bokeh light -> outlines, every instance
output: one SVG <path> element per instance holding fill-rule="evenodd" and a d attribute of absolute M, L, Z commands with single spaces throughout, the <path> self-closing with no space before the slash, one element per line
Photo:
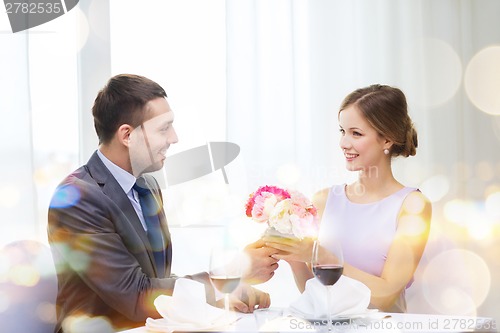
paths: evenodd
<path fill-rule="evenodd" d="M 495 241 L 496 228 L 499 222 L 486 208 L 485 202 L 481 201 L 469 201 L 456 199 L 450 201 L 445 204 L 443 209 L 444 215 L 447 220 L 459 228 L 454 230 L 457 232 L 456 237 L 462 237 L 463 240 L 481 240 L 483 245 L 490 244 Z M 496 200 L 494 195 L 492 200 Z"/>
<path fill-rule="evenodd" d="M 425 206 L 425 202 L 422 196 L 413 195 L 408 197 L 405 200 L 405 211 L 409 213 L 409 214 L 413 214 L 415 215 L 420 214 L 423 210 Z"/>
<path fill-rule="evenodd" d="M 0 253 L 0 282 L 7 283 L 12 283 L 17 286 L 30 287 L 36 286 L 41 280 L 43 276 L 48 276 L 55 273 L 53 266 L 52 258 L 47 247 L 35 241 L 19 241 L 11 243 L 2 249 Z"/>
<path fill-rule="evenodd" d="M 74 250 L 69 253 L 69 260 L 68 260 L 73 270 L 78 271 L 76 272 L 81 271 L 83 272 L 87 270 L 89 266 L 91 259 L 89 254 L 79 250 Z"/>
<path fill-rule="evenodd" d="M 468 218 L 472 213 L 473 209 L 473 204 L 470 202 L 458 199 L 454 199 L 445 203 L 443 210 L 445 218 L 449 221 L 461 225 L 465 225 Z"/>
<path fill-rule="evenodd" d="M 82 315 L 78 316 L 69 316 L 63 321 L 62 325 L 64 332 L 73 333 L 95 332 L 106 333 L 116 332 L 115 331 L 107 318 L 101 316 L 97 317 L 91 317 L 86 315 Z"/>
<path fill-rule="evenodd" d="M 10 300 L 8 294 L 0 290 L 0 313 L 4 312 L 9 308 L 10 304 Z"/>
<path fill-rule="evenodd" d="M 485 201 L 485 207 L 487 214 L 493 218 L 497 219 L 496 223 L 500 223 L 500 191 L 488 195 Z"/>
<path fill-rule="evenodd" d="M 424 295 L 428 303 L 438 312 L 443 314 L 464 315 L 475 315 L 477 307 L 481 305 L 487 296 L 490 290 L 491 278 L 489 269 L 485 261 L 479 256 L 471 251 L 460 249 L 453 249 L 441 253 L 432 259 L 425 268 L 422 278 L 423 284 Z"/>
<path fill-rule="evenodd" d="M 4 282 L 8 280 L 8 274 L 10 267 L 10 261 L 6 253 L 0 252 L 0 283 Z"/>
<path fill-rule="evenodd" d="M 9 279 L 17 285 L 22 286 L 26 286 L 31 287 L 37 285 L 40 280 L 40 274 L 34 266 L 30 265 L 15 265 L 10 269 L 9 274 Z"/>
<path fill-rule="evenodd" d="M 489 185 L 488 185 L 484 191 L 484 197 L 486 198 L 491 195 L 497 192 L 500 192 L 500 183 L 496 184 L 492 183 Z"/>
<path fill-rule="evenodd" d="M 497 140 L 498 141 L 500 142 L 500 117 L 495 117 L 491 123 L 491 125 Z M 498 163 L 497 165 L 497 172 L 498 170 Z"/>
<path fill-rule="evenodd" d="M 19 204 L 21 196 L 20 190 L 19 188 L 12 185 L 2 185 L 4 186 L 0 186 L 0 207 L 9 208 L 15 207 L 15 206 Z"/>
<path fill-rule="evenodd" d="M 442 312 L 446 314 L 460 314 L 474 316 L 477 314 L 477 310 L 473 300 L 470 296 L 461 289 L 451 286 L 445 286 L 440 295 L 440 303 L 442 307 Z"/>
<path fill-rule="evenodd" d="M 471 167 L 466 163 L 462 161 L 455 163 L 453 170 L 459 177 L 463 179 L 467 179 L 471 177 L 472 175 Z"/>
<path fill-rule="evenodd" d="M 58 188 L 54 195 L 50 204 L 51 208 L 64 208 L 72 206 L 76 204 L 80 198 L 80 192 L 78 188 L 74 186 L 69 185 L 65 185 Z"/>
<path fill-rule="evenodd" d="M 466 93 L 472 103 L 480 110 L 491 115 L 500 115 L 500 46 L 494 46 L 483 49 L 474 55 L 467 66 L 464 79 Z"/>
<path fill-rule="evenodd" d="M 472 220 L 467 221 L 467 231 L 470 237 L 477 240 L 488 240 L 493 233 L 493 225 L 491 222 L 491 220 L 484 216 L 479 216 L 478 216 Z"/>
<path fill-rule="evenodd" d="M 299 181 L 300 177 L 300 171 L 298 167 L 294 164 L 285 164 L 281 166 L 280 166 L 277 171 L 277 175 L 276 175 L 278 180 L 287 187 L 291 187 Z"/>
<path fill-rule="evenodd" d="M 416 236 L 423 235 L 427 229 L 427 225 L 425 221 L 420 216 L 416 215 L 405 215 L 401 217 L 400 221 L 405 223 L 403 225 L 405 226 L 404 233 L 407 235 Z"/>
<path fill-rule="evenodd" d="M 461 227 L 465 237 L 471 237 L 472 239 L 481 240 L 493 241 L 495 236 L 495 224 L 498 224 L 498 217 L 493 216 L 499 209 L 497 205 L 499 199 L 495 192 L 491 196 L 489 205 L 492 211 L 489 211 L 484 201 L 476 201 L 478 202 L 455 199 L 450 201 L 445 204 L 443 208 L 443 212 L 446 219 L 457 226 Z"/>
<path fill-rule="evenodd" d="M 52 303 L 46 302 L 42 302 L 37 306 L 36 310 L 36 314 L 41 321 L 48 323 L 55 323 L 56 321 L 56 305 Z"/>
<path fill-rule="evenodd" d="M 56 310 L 55 301 L 57 290 L 57 282 L 51 253 L 48 246 L 37 241 L 25 239 L 11 242 L 4 246 L 0 252 L 1 272 L 2 278 L 0 282 L 0 308 L 2 328 L 7 332 L 13 332 L 15 327 L 19 332 L 45 332 L 49 329 L 53 330 L 56 319 Z"/>
<path fill-rule="evenodd" d="M 422 191 L 428 198 L 432 202 L 436 202 L 442 199 L 449 192 L 450 186 L 448 177 L 441 175 L 436 175 L 429 178 L 422 183 L 420 187 L 419 187 Z"/>
<path fill-rule="evenodd" d="M 433 38 L 427 38 L 415 43 L 403 51 L 402 59 L 409 59 L 403 65 L 401 69 L 402 75 L 407 75 L 417 82 L 421 82 L 425 89 L 419 93 L 421 94 L 415 97 L 415 102 L 422 102 L 424 106 L 431 107 L 436 107 L 450 100 L 457 92 L 461 84 L 462 76 L 462 63 L 460 58 L 454 49 L 449 44 L 442 40 Z M 418 61 L 414 61 L 416 55 L 418 55 Z"/>
<path fill-rule="evenodd" d="M 491 163 L 487 161 L 481 161 L 477 163 L 476 168 L 476 177 L 484 181 L 489 181 L 493 179 L 495 175 L 495 172 L 493 167 Z M 500 89 L 499 92 L 500 94 Z"/>

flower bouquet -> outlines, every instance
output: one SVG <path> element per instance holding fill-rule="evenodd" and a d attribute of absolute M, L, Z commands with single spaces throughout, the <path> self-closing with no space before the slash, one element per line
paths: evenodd
<path fill-rule="evenodd" d="M 268 226 L 266 234 L 274 236 L 294 238 L 315 237 L 318 231 L 317 210 L 309 199 L 299 192 L 295 191 L 290 191 L 274 186 L 261 186 L 258 190 L 251 194 L 246 204 L 246 215 L 255 221 L 261 223 L 267 222 Z"/>

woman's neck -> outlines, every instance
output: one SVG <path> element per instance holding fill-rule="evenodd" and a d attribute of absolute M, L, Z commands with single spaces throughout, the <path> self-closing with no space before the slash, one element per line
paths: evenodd
<path fill-rule="evenodd" d="M 373 167 L 367 170 L 360 171 L 358 179 L 355 183 L 349 185 L 349 189 L 352 197 L 356 197 L 362 201 L 368 201 L 377 200 L 385 197 L 399 190 L 403 187 L 393 176 L 392 170 L 389 165 L 387 168 Z"/>

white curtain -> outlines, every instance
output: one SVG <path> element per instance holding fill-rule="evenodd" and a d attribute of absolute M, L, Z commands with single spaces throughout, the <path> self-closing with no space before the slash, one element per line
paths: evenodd
<path fill-rule="evenodd" d="M 410 112 L 419 133 L 420 146 L 416 157 L 396 162 L 396 169 L 402 181 L 417 187 L 436 174 L 447 175 L 448 198 L 466 195 L 480 200 L 486 184 L 476 184 L 475 190 L 464 182 L 463 163 L 473 169 L 481 159 L 489 160 L 491 168 L 496 168 L 500 153 L 488 149 L 481 143 L 485 139 L 498 146 L 498 122 L 496 117 L 481 112 L 468 101 L 463 85 L 464 73 L 471 57 L 483 49 L 500 41 L 500 30 L 496 18 L 500 12 L 500 4 L 495 1 L 396 1 L 392 0 L 358 1 L 319 0 L 303 1 L 278 0 L 274 1 L 243 0 L 227 2 L 227 130 L 229 139 L 242 145 L 251 185 L 281 182 L 310 192 L 345 178 L 338 143 L 337 111 L 343 97 L 356 88 L 374 83 L 380 83 L 398 86 L 407 94 Z M 467 129 L 472 125 L 484 129 L 480 138 Z M 440 200 L 443 196 L 441 192 L 429 194 Z"/>
<path fill-rule="evenodd" d="M 2 78 L 0 82 L 0 113 L 3 124 L 0 134 L 0 153 L 2 157 L 2 163 L 0 163 L 0 199 L 1 225 L 4 230 L 11 230 L 13 234 L 2 233 L 0 237 L 0 245 L 10 240 L 23 237 L 26 233 L 33 237 L 36 233 L 36 193 L 33 186 L 34 160 L 32 142 L 32 116 L 31 112 L 28 58 L 28 36 L 24 35 L 13 38 L 6 34 L 0 34 L 1 49 L 0 54 L 0 71 Z"/>
<path fill-rule="evenodd" d="M 0 132 L 0 152 L 3 157 L 0 166 L 0 220 L 4 229 L 9 231 L 0 234 L 0 246 L 19 239 L 32 239 L 46 243 L 46 226 L 49 201 L 55 188 L 62 178 L 75 169 L 79 163 L 80 139 L 80 115 L 78 106 L 79 80 L 78 56 L 85 44 L 89 35 L 89 23 L 78 7 L 63 16 L 27 31 L 12 33 L 8 24 L 7 15 L 0 17 L 0 65 L 1 69 L 0 88 L 0 113 L 5 124 Z"/>

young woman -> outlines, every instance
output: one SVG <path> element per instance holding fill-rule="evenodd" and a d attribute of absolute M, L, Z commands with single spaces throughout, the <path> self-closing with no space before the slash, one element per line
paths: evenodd
<path fill-rule="evenodd" d="M 394 178 L 391 166 L 392 157 L 416 155 L 417 135 L 407 111 L 406 97 L 400 89 L 383 85 L 373 85 L 353 91 L 343 101 L 338 116 L 341 136 L 340 147 L 344 153 L 347 170 L 359 172 L 359 177 L 354 183 L 337 185 L 318 192 L 313 199 L 321 218 L 319 239 L 323 245 L 322 251 L 328 251 L 328 242 L 341 242 L 345 261 L 343 274 L 360 281 L 371 289 L 371 307 L 390 312 L 406 312 L 405 290 L 411 283 L 428 238 L 431 216 L 431 203 L 418 189 L 404 186 Z M 292 268 L 299 291 L 304 291 L 306 281 L 313 277 L 309 264 L 311 257 L 313 239 L 298 241 L 280 240 L 267 238 L 267 245 L 281 251 L 272 257 L 286 260 Z"/>

